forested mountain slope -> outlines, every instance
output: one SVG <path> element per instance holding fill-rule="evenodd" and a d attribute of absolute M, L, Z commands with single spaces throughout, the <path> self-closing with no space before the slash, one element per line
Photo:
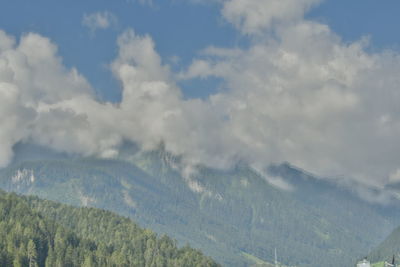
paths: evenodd
<path fill-rule="evenodd" d="M 385 261 L 390 262 L 393 260 L 393 254 L 398 265 L 400 262 L 400 226 L 395 229 L 387 236 L 385 240 L 376 247 L 369 253 L 368 258 L 375 262 L 381 262 Z M 400 193 L 400 182 L 394 182 L 387 185 L 386 189 L 396 193 Z"/>
<path fill-rule="evenodd" d="M 189 243 L 226 266 L 250 266 L 258 262 L 254 258 L 273 263 L 275 247 L 277 249 L 279 261 L 285 264 L 309 267 L 330 266 L 352 266 L 356 259 L 365 255 L 378 244 L 399 224 L 399 210 L 370 203 L 362 200 L 345 188 L 324 180 L 318 179 L 287 164 L 269 167 L 270 175 L 279 177 L 292 186 L 287 191 L 272 185 L 246 164 L 240 164 L 229 170 L 218 170 L 201 167 L 189 178 L 182 176 L 175 166 L 180 160 L 162 150 L 158 150 L 125 157 L 121 160 L 73 159 L 66 157 L 51 159 L 24 158 L 4 169 L 0 170 L 0 187 L 8 191 L 13 191 L 24 194 L 34 194 L 44 198 L 80 206 L 91 206 L 111 210 L 130 217 L 141 225 L 152 229 L 159 233 L 165 233 L 178 240 L 180 244 Z"/>
<path fill-rule="evenodd" d="M 82 266 L 86 267 L 95 266 L 153 266 L 157 267 L 172 266 L 219 266 L 215 262 L 201 253 L 188 247 L 178 248 L 173 240 L 166 236 L 158 237 L 152 231 L 143 229 L 139 227 L 129 219 L 119 216 L 107 211 L 90 208 L 76 208 L 33 197 L 22 197 L 0 191 L 0 266 L 44 266 L 52 267 L 57 266 L 64 267 Z"/>
<path fill-rule="evenodd" d="M 400 227 L 398 227 L 378 246 L 374 249 L 371 252 L 368 257 L 371 261 L 375 262 L 379 262 L 384 261 L 391 262 L 392 260 L 393 255 L 395 255 L 396 260 L 399 265 L 400 261 Z"/>

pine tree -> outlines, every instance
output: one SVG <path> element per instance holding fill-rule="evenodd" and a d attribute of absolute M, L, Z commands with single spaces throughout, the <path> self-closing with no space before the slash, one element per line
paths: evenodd
<path fill-rule="evenodd" d="M 22 257 L 18 254 L 17 254 L 14 259 L 13 262 L 13 267 L 21 267 L 24 265 L 22 264 L 23 260 Z"/>
<path fill-rule="evenodd" d="M 29 263 L 29 267 L 38 267 L 38 265 L 37 261 L 38 255 L 37 251 L 36 246 L 32 239 L 30 239 L 28 243 L 27 251 Z"/>
<path fill-rule="evenodd" d="M 93 257 L 92 255 L 89 255 L 85 256 L 85 259 L 83 264 L 82 267 L 91 267 L 95 266 L 94 264 Z"/>
<path fill-rule="evenodd" d="M 55 257 L 54 252 L 51 246 L 49 246 L 49 248 L 47 256 L 45 263 L 45 267 L 51 267 L 55 266 Z"/>

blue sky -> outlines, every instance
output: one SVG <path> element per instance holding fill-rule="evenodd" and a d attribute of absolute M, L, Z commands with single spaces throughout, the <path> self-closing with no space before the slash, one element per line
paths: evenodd
<path fill-rule="evenodd" d="M 120 99 L 119 85 L 113 78 L 107 67 L 117 54 L 116 37 L 127 28 L 133 28 L 138 34 L 149 34 L 155 41 L 157 50 L 165 62 L 170 64 L 176 70 L 189 65 L 193 58 L 204 48 L 211 45 L 223 47 L 234 47 L 247 45 L 247 39 L 221 18 L 218 4 L 193 4 L 183 0 L 169 1 L 155 0 L 152 5 L 141 4 L 137 1 L 120 0 L 116 1 L 103 0 L 65 1 L 39 0 L 34 1 L 20 0 L 3 0 L 0 12 L 0 28 L 15 36 L 30 32 L 35 32 L 48 37 L 58 45 L 60 55 L 67 66 L 75 66 L 87 78 L 103 99 L 115 101 Z M 327 0 L 309 12 L 307 17 L 327 24 L 346 41 L 353 41 L 369 35 L 371 43 L 370 50 L 381 50 L 387 48 L 398 50 L 400 42 L 400 1 L 394 0 L 377 1 L 373 0 Z M 206 97 L 218 89 L 218 80 L 209 78 L 180 82 L 185 97 Z M 92 34 L 88 28 L 82 25 L 82 19 L 85 14 L 108 11 L 117 17 L 118 23 L 106 30 L 99 30 Z M 175 64 L 170 60 L 175 57 L 180 58 Z"/>

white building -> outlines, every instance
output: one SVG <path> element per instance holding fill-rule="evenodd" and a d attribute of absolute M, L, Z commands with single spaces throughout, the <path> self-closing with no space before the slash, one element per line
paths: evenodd
<path fill-rule="evenodd" d="M 371 266 L 370 262 L 365 259 L 363 260 L 359 262 L 358 262 L 356 266 L 359 267 L 371 267 Z"/>

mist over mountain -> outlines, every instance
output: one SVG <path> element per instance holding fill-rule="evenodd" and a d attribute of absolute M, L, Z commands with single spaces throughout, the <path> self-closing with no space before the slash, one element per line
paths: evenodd
<path fill-rule="evenodd" d="M 162 149 L 146 152 L 126 153 L 124 159 L 112 160 L 89 158 L 54 157 L 49 151 L 37 148 L 38 156 L 28 157 L 27 150 L 35 150 L 33 146 L 22 146 L 18 148 L 26 157 L 5 168 L 0 170 L 0 185 L 4 190 L 33 195 L 78 206 L 91 206 L 111 210 L 134 219 L 142 226 L 177 239 L 180 244 L 188 243 L 204 252 L 226 266 L 249 266 L 256 263 L 252 257 L 267 262 L 273 262 L 275 247 L 279 253 L 279 259 L 283 264 L 301 266 L 350 266 L 357 258 L 365 255 L 388 235 L 400 222 L 400 209 L 393 205 L 366 201 L 349 188 L 328 180 L 316 178 L 305 172 L 286 164 L 270 166 L 268 172 L 271 177 L 279 177 L 279 182 L 270 181 L 246 164 L 239 164 L 228 171 L 201 167 L 189 177 L 182 176 L 178 166 L 180 159 Z"/>

